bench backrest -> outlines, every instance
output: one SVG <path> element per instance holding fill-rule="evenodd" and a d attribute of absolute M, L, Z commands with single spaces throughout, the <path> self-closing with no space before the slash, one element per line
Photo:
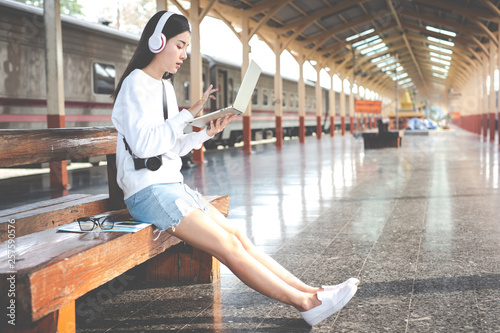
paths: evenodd
<path fill-rule="evenodd" d="M 124 209 L 123 193 L 116 183 L 116 160 L 115 153 L 116 149 L 117 131 L 112 126 L 103 127 L 62 128 L 48 129 L 24 129 L 0 130 L 0 168 L 25 165 L 48 162 L 53 162 L 106 155 L 108 164 L 109 209 Z"/>
<path fill-rule="evenodd" d="M 0 130 L 0 167 L 8 167 L 47 162 L 52 162 L 112 154 L 114 154 L 116 149 L 117 131 L 112 127 L 91 127 L 87 128 L 36 129 Z"/>

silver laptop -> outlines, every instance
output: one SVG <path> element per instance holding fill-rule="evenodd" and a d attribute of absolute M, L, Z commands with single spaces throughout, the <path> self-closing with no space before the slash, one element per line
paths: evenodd
<path fill-rule="evenodd" d="M 209 125 L 211 121 L 223 117 L 227 114 L 235 114 L 240 115 L 244 113 L 249 103 L 262 70 L 252 59 L 249 65 L 242 82 L 234 102 L 233 105 L 224 108 L 204 115 L 196 118 L 187 124 L 201 128 Z"/>

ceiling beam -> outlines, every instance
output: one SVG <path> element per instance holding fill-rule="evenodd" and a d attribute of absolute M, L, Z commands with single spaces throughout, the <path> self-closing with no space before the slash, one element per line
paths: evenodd
<path fill-rule="evenodd" d="M 412 45 L 416 48 L 423 49 L 428 51 L 432 51 L 427 45 L 432 45 L 444 48 L 453 51 L 453 54 L 460 52 L 470 55 L 470 45 L 464 45 L 458 42 L 453 47 L 445 46 L 444 45 L 430 40 L 420 35 L 410 33 L 407 35 L 410 40 L 414 42 L 418 42 L 422 44 L 415 43 Z M 440 52 L 432 50 L 434 52 Z"/>
<path fill-rule="evenodd" d="M 350 44 L 379 34 L 388 47 L 390 52 L 398 55 L 398 60 L 420 91 L 429 97 L 429 88 L 435 89 L 430 82 L 439 82 L 440 86 L 455 79 L 457 84 L 462 84 L 465 78 L 483 61 L 481 53 L 488 51 L 484 38 L 490 39 L 497 34 L 496 29 L 500 21 L 498 5 L 498 0 L 467 0 L 467 6 L 444 0 L 412 0 L 413 6 L 404 1 L 403 6 L 397 6 L 401 1 L 388 0 L 378 3 L 384 5 L 380 11 L 370 10 L 371 0 L 358 0 L 335 2 L 324 0 L 317 3 L 318 7 L 311 12 L 299 4 L 307 4 L 307 0 L 283 0 L 255 1 L 237 1 L 201 0 L 203 10 L 221 18 L 236 35 L 242 17 L 250 18 L 250 30 L 257 33 L 267 44 L 275 46 L 276 37 L 281 35 L 282 48 L 304 55 L 320 64 L 345 75 L 352 76 L 354 61 Z M 447 81 L 433 78 L 428 45 L 444 45 L 427 40 L 427 36 L 443 39 L 451 39 L 442 35 L 425 29 L 426 24 L 457 32 L 457 37 L 451 38 L 454 43 L 452 59 Z M 394 82 L 388 74 L 374 75 L 381 70 L 371 60 L 384 54 L 383 53 L 368 57 L 357 55 L 356 70 L 370 74 L 359 81 L 381 86 L 380 90 L 393 92 Z M 376 31 L 346 43 L 344 37 L 370 28 L 375 27 Z M 316 25 L 323 30 L 311 36 L 310 30 L 311 25 Z M 434 14 L 429 15 L 431 8 L 435 8 Z M 341 18 L 344 22 L 337 22 L 337 16 Z M 336 21 L 334 28 L 328 26 Z M 445 15 L 446 11 L 455 15 Z M 495 45 L 500 42 L 496 37 Z M 181 0 L 172 0 L 177 4 Z"/>
<path fill-rule="evenodd" d="M 396 24 L 390 24 L 381 29 L 377 29 L 373 32 L 369 34 L 359 37 L 348 42 L 344 40 L 340 42 L 332 44 L 326 47 L 319 47 L 318 50 L 324 53 L 331 53 L 332 56 L 334 56 L 343 49 L 347 46 L 368 38 L 378 35 L 383 39 L 385 38 L 381 35 L 397 27 Z"/>
<path fill-rule="evenodd" d="M 453 42 L 456 44 L 460 44 L 464 46 L 475 43 L 472 39 L 470 35 L 458 35 L 452 38 L 448 36 L 428 30 L 421 26 L 407 22 L 405 22 L 405 28 L 407 28 L 407 32 L 414 31 L 422 35 L 430 36 L 436 38 Z"/>
<path fill-rule="evenodd" d="M 481 28 L 474 26 L 459 25 L 454 22 L 448 21 L 441 18 L 438 18 L 413 11 L 411 11 L 404 9 L 399 13 L 403 16 L 407 17 L 411 19 L 416 19 L 439 26 L 443 26 L 448 28 L 449 30 L 466 35 L 475 34 L 479 35 L 483 37 L 487 37 L 487 35 Z"/>
<path fill-rule="evenodd" d="M 487 33 L 487 34 L 489 38 L 491 40 L 489 41 L 494 43 L 497 48 L 498 46 L 498 42 L 496 37 L 492 31 L 490 29 L 477 19 L 471 19 L 472 22 L 478 26 Z M 486 54 L 488 54 L 487 52 Z"/>
<path fill-rule="evenodd" d="M 276 29 L 281 33 L 286 33 L 291 30 L 292 30 L 297 26 L 308 26 L 320 19 L 329 16 L 337 14 L 349 8 L 368 1 L 369 0 L 349 0 L 351 1 L 346 1 L 334 6 L 327 9 L 322 9 L 304 16 L 303 18 L 293 21 L 290 23 Z M 263 1 L 267 6 L 267 1 Z"/>
<path fill-rule="evenodd" d="M 270 7 L 268 11 L 263 18 L 260 21 L 259 20 L 257 25 L 253 27 L 251 31 L 250 36 L 252 36 L 257 33 L 257 31 L 261 28 L 263 24 L 267 23 L 270 18 L 275 14 L 285 5 L 284 3 L 280 3 L 274 7 Z"/>
<path fill-rule="evenodd" d="M 176 0 L 172 0 L 172 2 L 183 15 L 189 19 L 190 15 L 189 16 L 189 11 L 183 8 L 181 4 Z"/>
<path fill-rule="evenodd" d="M 430 0 L 413 0 L 413 2 L 421 3 L 435 8 L 439 8 L 461 15 L 470 20 L 478 17 L 486 19 L 486 20 L 498 22 L 500 17 L 491 11 L 478 8 L 474 8 L 462 6 L 456 1 Z"/>
<path fill-rule="evenodd" d="M 210 2 L 207 6 L 203 8 L 201 13 L 200 16 L 200 22 L 205 17 L 213 6 L 218 0 L 210 0 Z"/>
<path fill-rule="evenodd" d="M 263 1 L 259 4 L 253 5 L 252 7 L 245 10 L 243 11 L 248 15 L 253 16 L 269 9 L 270 8 L 279 7 L 281 8 L 290 3 L 290 0 L 266 0 L 268 1 Z"/>
<path fill-rule="evenodd" d="M 481 3 L 487 7 L 496 15 L 497 19 L 500 18 L 500 9 L 488 0 L 480 0 Z"/>
<path fill-rule="evenodd" d="M 392 3 L 392 0 L 386 0 L 386 2 L 391 12 L 393 17 L 397 23 L 398 26 L 402 34 L 403 39 L 412 58 L 415 66 L 418 72 L 419 76 L 423 83 L 424 87 L 425 88 L 427 97 L 429 97 L 429 92 L 422 72 L 419 65 L 413 53 L 412 48 L 408 39 L 406 36 L 405 30 L 402 25 L 398 14 L 395 9 Z"/>
<path fill-rule="evenodd" d="M 474 36 L 472 36 L 472 38 L 475 42 L 478 45 L 485 55 L 489 57 L 489 53 L 490 53 L 488 49 L 487 50 L 486 46 L 481 43 L 481 41 L 480 41 Z"/>
<path fill-rule="evenodd" d="M 342 32 L 352 29 L 358 26 L 364 26 L 371 22 L 372 22 L 376 19 L 380 19 L 390 14 L 385 12 L 373 17 L 372 16 L 366 17 L 362 17 L 347 24 L 342 24 L 338 26 L 320 33 L 316 35 L 312 36 L 305 40 L 300 43 L 307 45 L 311 43 L 316 43 L 320 40 L 324 39 L 325 37 L 335 35 Z"/>

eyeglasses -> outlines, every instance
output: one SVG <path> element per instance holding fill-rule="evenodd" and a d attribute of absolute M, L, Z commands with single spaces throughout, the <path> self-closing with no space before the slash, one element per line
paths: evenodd
<path fill-rule="evenodd" d="M 92 231 L 97 228 L 99 228 L 103 230 L 109 230 L 113 228 L 114 226 L 114 218 L 111 216 L 103 216 L 101 217 L 85 217 L 79 218 L 77 219 L 79 226 L 82 231 Z"/>

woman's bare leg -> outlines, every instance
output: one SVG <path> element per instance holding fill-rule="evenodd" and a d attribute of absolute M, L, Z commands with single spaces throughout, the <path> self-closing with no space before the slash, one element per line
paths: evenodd
<path fill-rule="evenodd" d="M 315 293 L 323 289 L 313 287 L 306 284 L 292 274 L 272 258 L 260 250 L 245 236 L 241 232 L 238 228 L 230 224 L 229 220 L 203 198 L 208 206 L 211 207 L 211 215 L 215 222 L 216 222 L 224 229 L 238 238 L 247 252 L 282 280 L 289 285 L 300 291 L 308 293 Z"/>
<path fill-rule="evenodd" d="M 287 283 L 264 265 L 247 252 L 244 246 L 236 236 L 228 232 L 211 218 L 200 210 L 195 210 L 185 217 L 184 217 L 179 225 L 175 227 L 175 232 L 170 229 L 166 230 L 191 245 L 207 252 L 214 256 L 230 269 L 237 277 L 250 287 L 259 292 L 267 296 L 282 302 L 293 306 L 300 311 L 307 311 L 322 303 L 317 298 L 315 292 L 308 293 L 298 290 Z"/>

